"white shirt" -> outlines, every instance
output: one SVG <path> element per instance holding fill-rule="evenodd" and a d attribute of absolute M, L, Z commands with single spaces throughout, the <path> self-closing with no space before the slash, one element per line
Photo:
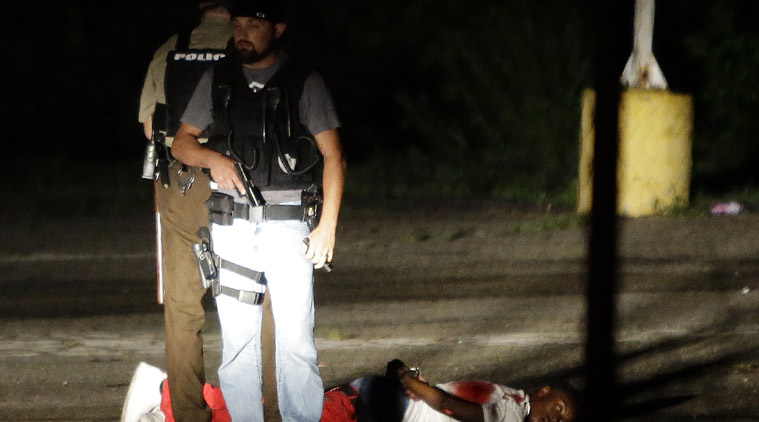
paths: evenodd
<path fill-rule="evenodd" d="M 459 381 L 436 385 L 437 387 L 451 394 L 466 400 L 477 403 L 482 405 L 485 422 L 523 422 L 530 410 L 529 397 L 523 391 L 510 388 L 502 385 L 480 381 Z M 437 411 L 421 400 L 411 400 L 403 418 L 403 422 L 456 422 L 456 420 L 443 413 Z"/>

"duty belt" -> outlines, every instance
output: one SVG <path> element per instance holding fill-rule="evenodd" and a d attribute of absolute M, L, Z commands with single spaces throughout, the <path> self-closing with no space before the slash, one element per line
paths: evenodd
<path fill-rule="evenodd" d="M 214 223 L 222 225 L 232 225 L 234 219 L 243 219 L 255 223 L 269 221 L 285 221 L 289 220 L 298 221 L 306 221 L 314 216 L 316 211 L 315 207 L 311 205 L 272 205 L 252 206 L 245 204 L 235 202 L 233 197 L 229 195 L 213 191 L 206 204 L 209 210 L 209 220 Z"/>

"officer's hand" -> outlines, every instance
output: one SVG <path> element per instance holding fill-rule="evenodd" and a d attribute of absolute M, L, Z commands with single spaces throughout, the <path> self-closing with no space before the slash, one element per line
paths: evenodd
<path fill-rule="evenodd" d="M 210 171 L 211 177 L 218 185 L 222 189 L 236 189 L 240 194 L 245 195 L 245 190 L 244 185 L 237 173 L 234 162 L 233 160 L 220 154 L 211 162 Z"/>
<path fill-rule="evenodd" d="M 151 114 L 150 119 L 143 123 L 143 127 L 145 136 L 148 140 L 152 139 L 153 135 L 152 122 L 153 118 Z"/>
<path fill-rule="evenodd" d="M 335 231 L 319 225 L 308 235 L 308 247 L 305 252 L 307 258 L 314 264 L 314 268 L 319 269 L 323 267 L 326 262 L 331 262 L 333 258 L 335 239 Z"/>

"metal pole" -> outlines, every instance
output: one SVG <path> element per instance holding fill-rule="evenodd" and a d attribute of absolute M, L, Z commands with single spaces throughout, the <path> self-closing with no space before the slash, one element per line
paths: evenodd
<path fill-rule="evenodd" d="M 655 9 L 655 0 L 636 0 L 635 5 L 633 52 L 628 60 L 621 77 L 621 83 L 625 86 L 634 88 L 655 89 L 667 89 L 667 82 L 655 58 L 652 50 Z"/>
<path fill-rule="evenodd" d="M 618 117 L 620 89 L 617 64 L 614 59 L 624 43 L 624 6 L 630 3 L 604 0 L 596 0 L 594 25 L 597 30 L 595 44 L 595 79 L 596 101 L 594 122 L 595 132 L 593 172 L 593 191 L 589 243 L 589 276 L 587 288 L 586 388 L 580 410 L 580 420 L 611 422 L 618 416 L 619 401 L 616 376 L 615 336 L 616 304 L 616 265 L 617 220 L 616 213 L 617 185 L 616 181 L 618 148 Z"/>

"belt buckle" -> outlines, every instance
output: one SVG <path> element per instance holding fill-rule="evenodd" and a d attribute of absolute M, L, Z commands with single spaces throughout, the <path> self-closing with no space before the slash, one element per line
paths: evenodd
<path fill-rule="evenodd" d="M 265 221 L 265 206 L 248 206 L 248 221 L 253 223 L 257 223 Z"/>

